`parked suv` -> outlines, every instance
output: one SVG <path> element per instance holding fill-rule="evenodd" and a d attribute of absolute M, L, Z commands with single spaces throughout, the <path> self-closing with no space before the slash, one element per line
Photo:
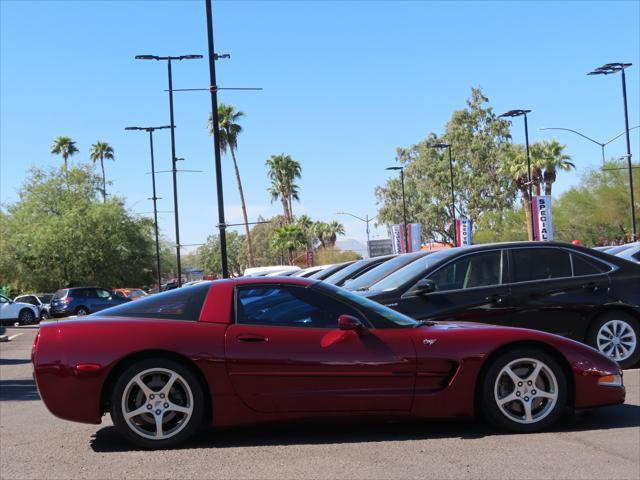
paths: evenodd
<path fill-rule="evenodd" d="M 72 315 L 83 316 L 117 305 L 131 301 L 130 299 L 121 297 L 109 290 L 104 288 L 90 287 L 81 287 L 75 288 L 61 289 L 56 292 L 52 300 L 50 310 L 52 317 L 62 317 Z"/>
<path fill-rule="evenodd" d="M 23 295 L 19 296 L 14 299 L 15 302 L 27 303 L 32 305 L 38 308 L 39 312 L 38 318 L 43 319 L 47 319 L 51 317 L 50 312 L 50 304 L 54 294 L 48 293 L 49 294 L 41 293 L 34 293 L 36 294 Z"/>
<path fill-rule="evenodd" d="M 624 369 L 635 365 L 640 359 L 640 266 L 614 256 L 582 247 L 558 242 L 514 242 L 510 243 L 481 245 L 438 251 L 415 261 L 386 277 L 359 293 L 419 320 L 454 321 L 471 321 L 541 330 L 568 337 L 588 344 L 617 361 Z"/>
<path fill-rule="evenodd" d="M 0 325 L 7 323 L 17 323 L 21 325 L 27 325 L 35 323 L 39 316 L 39 312 L 38 308 L 30 304 L 14 301 L 0 294 Z"/>

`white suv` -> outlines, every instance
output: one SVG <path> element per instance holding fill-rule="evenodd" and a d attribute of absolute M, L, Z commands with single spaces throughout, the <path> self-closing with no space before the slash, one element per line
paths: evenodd
<path fill-rule="evenodd" d="M 22 325 L 27 325 L 35 323 L 40 316 L 39 309 L 33 305 L 27 303 L 15 302 L 11 300 L 3 295 L 0 295 L 0 324 L 4 324 L 6 322 L 16 322 Z"/>

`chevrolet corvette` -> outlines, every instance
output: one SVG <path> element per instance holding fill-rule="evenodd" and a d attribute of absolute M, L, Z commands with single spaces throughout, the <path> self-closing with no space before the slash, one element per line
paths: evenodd
<path fill-rule="evenodd" d="M 103 415 L 109 413 L 117 430 L 134 445 L 151 449 L 175 447 L 204 426 L 233 426 L 250 423 L 348 417 L 413 418 L 463 418 L 481 414 L 498 429 L 516 432 L 535 432 L 551 426 L 565 409 L 581 409 L 623 403 L 625 395 L 620 366 L 594 349 L 572 340 L 544 332 L 501 326 L 456 322 L 418 321 L 344 289 L 305 278 L 251 277 L 202 283 L 150 296 L 75 319 L 43 322 L 32 348 L 34 375 L 40 396 L 52 414 L 70 421 L 100 424 Z"/>

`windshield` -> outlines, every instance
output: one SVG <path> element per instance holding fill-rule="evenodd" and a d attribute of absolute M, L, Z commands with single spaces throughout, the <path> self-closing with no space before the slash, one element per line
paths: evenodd
<path fill-rule="evenodd" d="M 429 255 L 425 256 L 414 261 L 402 268 L 392 273 L 371 286 L 368 290 L 377 291 L 387 291 L 394 290 L 398 288 L 414 278 L 426 274 L 426 270 L 432 265 L 443 259 L 451 255 L 451 249 L 447 249 L 434 252 Z"/>
<path fill-rule="evenodd" d="M 628 249 L 632 247 L 634 245 L 628 244 L 625 245 L 615 246 L 606 250 L 606 253 L 613 255 L 615 255 Z"/>
<path fill-rule="evenodd" d="M 360 260 L 332 274 L 323 280 L 324 281 L 331 284 L 337 285 L 345 279 L 350 278 L 353 274 L 366 266 L 371 261 L 367 260 Z"/>
<path fill-rule="evenodd" d="M 367 310 L 372 311 L 393 324 L 398 327 L 415 327 L 418 323 L 413 319 L 388 307 L 384 306 L 377 302 L 368 299 L 358 294 L 352 292 L 343 288 L 337 287 L 331 284 L 319 283 L 314 286 L 315 288 L 326 289 L 362 307 Z"/>
<path fill-rule="evenodd" d="M 432 252 L 415 252 L 412 253 L 400 255 L 379 265 L 346 284 L 345 288 L 355 291 L 366 289 L 375 283 L 386 277 L 397 270 L 418 259 L 430 254 Z"/>

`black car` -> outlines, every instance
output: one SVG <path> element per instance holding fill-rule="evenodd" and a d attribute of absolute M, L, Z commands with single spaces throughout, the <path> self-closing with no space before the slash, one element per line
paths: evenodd
<path fill-rule="evenodd" d="M 50 311 L 51 316 L 56 318 L 74 315 L 83 316 L 117 305 L 131 301 L 131 299 L 118 296 L 110 290 L 104 288 L 90 287 L 78 287 L 74 288 L 61 289 L 56 292 L 51 302 Z"/>
<path fill-rule="evenodd" d="M 338 286 L 343 286 L 347 282 L 357 278 L 367 272 L 373 269 L 379 265 L 389 260 L 393 259 L 396 255 L 386 255 L 384 256 L 375 257 L 357 261 L 325 278 L 323 281 Z"/>
<path fill-rule="evenodd" d="M 556 242 L 515 242 L 511 243 L 481 245 L 438 251 L 415 261 L 379 281 L 361 294 L 419 320 L 451 321 L 470 321 L 542 330 L 587 343 L 616 360 L 625 368 L 635 365 L 640 358 L 640 266 L 610 255 L 579 246 Z"/>
<path fill-rule="evenodd" d="M 420 251 L 398 255 L 353 279 L 343 285 L 343 287 L 349 290 L 360 291 L 366 290 L 373 285 L 394 272 L 423 257 L 432 253 L 431 251 L 422 250 Z"/>
<path fill-rule="evenodd" d="M 308 277 L 309 278 L 317 280 L 323 280 L 333 274 L 347 267 L 356 261 L 348 261 L 342 263 L 331 265 L 324 269 L 319 271 Z"/>

